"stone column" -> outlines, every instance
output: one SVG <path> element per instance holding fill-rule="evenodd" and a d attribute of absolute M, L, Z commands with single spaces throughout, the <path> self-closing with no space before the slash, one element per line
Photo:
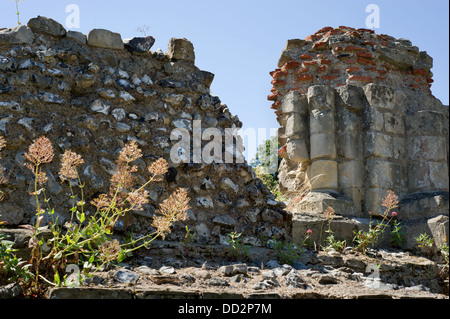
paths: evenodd
<path fill-rule="evenodd" d="M 406 115 L 407 140 L 406 144 L 408 164 L 408 189 L 411 193 L 431 191 L 449 191 L 449 181 L 446 148 L 446 141 L 444 123 L 444 115 L 434 111 L 422 110 L 420 111 L 412 112 Z"/>
<path fill-rule="evenodd" d="M 309 104 L 310 148 L 311 165 L 308 168 L 308 175 L 313 190 L 334 191 L 338 191 L 337 155 L 336 144 L 335 105 L 335 96 L 333 88 L 326 86 L 311 86 L 308 90 L 307 96 Z"/>
<path fill-rule="evenodd" d="M 370 211 L 375 214 L 381 214 L 386 210 L 381 205 L 383 199 L 386 195 L 388 190 L 394 190 L 399 196 L 405 191 L 406 171 L 404 161 L 404 138 L 405 132 L 403 115 L 398 102 L 397 93 L 394 89 L 374 84 L 369 84 L 364 87 L 364 91 L 369 105 L 365 113 L 365 122 L 367 130 L 365 136 L 365 169 L 367 173 L 366 180 L 366 185 L 365 208 L 366 212 Z"/>
<path fill-rule="evenodd" d="M 354 202 L 355 210 L 359 214 L 362 210 L 362 203 L 364 199 L 364 164 L 363 149 L 362 126 L 362 116 L 363 110 L 367 108 L 367 101 L 365 97 L 363 89 L 360 87 L 350 85 L 346 85 L 337 89 L 339 96 L 339 103 L 336 108 L 337 120 L 337 152 L 340 159 L 338 167 L 339 190 Z"/>
<path fill-rule="evenodd" d="M 287 139 L 287 152 L 290 160 L 305 164 L 309 163 L 310 160 L 308 148 L 309 144 L 309 129 L 307 123 L 308 107 L 307 98 L 298 92 L 292 91 L 285 95 L 282 104 L 282 112 L 286 117 L 286 123 L 284 135 Z"/>

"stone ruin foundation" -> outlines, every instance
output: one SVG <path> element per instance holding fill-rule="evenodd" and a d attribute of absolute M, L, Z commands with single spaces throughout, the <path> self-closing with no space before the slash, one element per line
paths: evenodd
<path fill-rule="evenodd" d="M 437 246 L 448 240 L 449 144 L 449 109 L 431 94 L 432 72 L 432 58 L 425 52 L 412 45 L 410 41 L 377 34 L 372 31 L 341 26 L 337 28 L 326 27 L 302 40 L 296 39 L 288 40 L 279 60 L 277 69 L 271 72 L 273 87 L 268 97 L 280 125 L 278 137 L 282 147 L 278 152 L 282 159 L 279 170 L 280 189 L 290 197 L 289 209 L 293 214 L 292 234 L 294 241 L 301 242 L 307 229 L 313 229 L 313 239 L 319 240 L 325 218 L 322 214 L 329 205 L 338 214 L 332 224 L 336 236 L 352 240 L 354 231 L 369 228 L 369 211 L 374 216 L 383 214 L 382 200 L 390 189 L 399 196 L 398 217 L 405 232 L 405 248 L 412 248 L 417 245 L 415 238 L 423 231 L 434 237 Z M 389 246 L 389 236 L 385 236 L 382 245 Z"/>
<path fill-rule="evenodd" d="M 218 128 L 225 137 L 227 128 L 239 128 L 243 125 L 216 96 L 211 96 L 209 88 L 215 75 L 195 67 L 195 53 L 192 43 L 185 39 L 170 39 L 167 52 L 150 50 L 155 41 L 151 36 L 122 40 L 120 34 L 101 29 L 93 29 L 87 35 L 66 29 L 56 21 L 38 16 L 22 26 L 0 30 L 0 134 L 8 141 L 0 159 L 7 180 L 1 187 L 4 197 L 0 204 L 1 219 L 13 227 L 32 222 L 36 210 L 34 198 L 28 194 L 33 190 L 34 180 L 26 167 L 24 154 L 34 139 L 43 135 L 51 140 L 58 155 L 68 148 L 82 155 L 85 161 L 80 177 L 86 182 L 85 192 L 86 202 L 108 191 L 110 177 L 116 171 L 115 160 L 120 149 L 130 140 L 136 140 L 145 155 L 137 163 L 139 173 L 145 175 L 146 167 L 160 156 L 169 161 L 170 169 L 164 180 L 150 190 L 151 204 L 133 214 L 132 228 L 135 234 L 144 234 L 152 231 L 150 224 L 158 203 L 177 187 L 189 188 L 191 210 L 186 224 L 176 224 L 166 241 L 179 242 L 184 238 L 186 225 L 195 233 L 194 241 L 201 245 L 223 244 L 227 234 L 234 231 L 242 234 L 243 243 L 263 247 L 271 237 L 301 243 L 307 229 L 313 229 L 312 240 L 319 242 L 325 207 L 332 206 L 337 214 L 332 225 L 337 237 L 352 239 L 354 231 L 369 228 L 368 210 L 379 215 L 381 200 L 390 188 L 402 199 L 397 214 L 405 229 L 406 249 L 415 246 L 414 237 L 423 232 L 431 234 L 438 246 L 448 238 L 448 165 L 449 159 L 448 108 L 430 94 L 432 58 L 406 40 L 376 34 L 369 30 L 344 27 L 323 29 L 303 40 L 289 40 L 272 75 L 273 93 L 268 97 L 280 123 L 278 139 L 283 146 L 278 152 L 282 159 L 279 171 L 280 189 L 290 197 L 288 209 L 271 194 L 247 163 L 238 161 L 239 146 L 231 150 L 222 145 L 222 151 L 235 160 L 231 163 L 170 162 L 170 153 L 175 143 L 169 136 L 176 127 L 195 134 L 194 120 L 201 120 L 201 133 L 208 128 Z M 54 161 L 46 166 L 48 195 L 61 223 L 69 218 L 68 186 L 59 184 L 57 173 L 60 164 L 56 156 Z M 116 233 L 127 231 L 123 222 L 116 224 Z M 193 159 L 193 140 L 188 150 L 182 150 Z M 208 139 L 201 139 L 201 148 L 208 144 Z M 387 238 L 381 245 L 390 245 Z M 242 142 L 236 137 L 236 146 Z"/>
<path fill-rule="evenodd" d="M 45 135 L 53 144 L 56 155 L 52 163 L 42 166 L 48 177 L 47 194 L 61 224 L 70 219 L 69 187 L 60 183 L 57 173 L 60 165 L 58 155 L 69 149 L 81 155 L 86 163 L 81 168 L 81 178 L 85 183 L 85 202 L 89 202 L 100 194 L 108 192 L 110 179 L 116 170 L 115 161 L 121 148 L 129 141 L 136 140 L 144 155 L 136 162 L 138 173 L 147 176 L 146 166 L 162 156 L 169 162 L 170 167 L 165 179 L 150 189 L 151 202 L 143 210 L 134 212 L 131 227 L 136 235 L 152 232 L 151 222 L 159 203 L 178 187 L 188 188 L 190 200 L 189 220 L 182 224 L 176 224 L 166 240 L 180 243 L 186 234 L 185 225 L 195 234 L 194 242 L 202 245 L 223 243 L 229 232 L 242 233 L 242 243 L 259 246 L 273 236 L 290 241 L 290 213 L 284 211 L 284 203 L 275 201 L 273 196 L 245 161 L 238 161 L 240 138 L 234 138 L 235 149 L 226 148 L 222 143 L 222 162 L 225 155 L 232 158 L 232 163 L 172 162 L 170 153 L 177 140 L 171 140 L 171 132 L 177 128 L 187 130 L 192 138 L 195 133 L 194 120 L 200 120 L 200 134 L 209 128 L 217 128 L 225 135 L 228 128 L 238 129 L 243 125 L 217 97 L 209 93 L 214 74 L 195 67 L 195 54 L 193 44 L 185 39 L 171 39 L 166 53 L 149 51 L 155 40 L 151 37 L 139 37 L 125 40 L 117 33 L 101 29 L 91 30 L 87 35 L 73 31 L 66 31 L 62 25 L 50 18 L 38 17 L 30 20 L 28 24 L 8 29 L 0 29 L 0 133 L 7 142 L 1 160 L 7 180 L 1 187 L 4 197 L 0 204 L 1 220 L 8 222 L 8 228 L 32 222 L 36 211 L 35 200 L 29 193 L 34 190 L 33 176 L 24 165 L 26 161 L 24 154 L 34 139 Z M 121 221 L 116 224 L 116 234 L 126 232 L 125 223 Z M 189 149 L 182 151 L 192 159 L 193 140 Z M 207 137 L 199 141 L 203 149 L 209 141 Z M 85 209 L 91 213 L 95 212 L 95 206 Z"/>

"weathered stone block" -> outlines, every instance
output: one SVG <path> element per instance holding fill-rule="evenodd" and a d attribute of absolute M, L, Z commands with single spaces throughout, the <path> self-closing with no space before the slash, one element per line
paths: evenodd
<path fill-rule="evenodd" d="M 402 220 L 407 220 L 423 217 L 438 216 L 436 215 L 448 214 L 449 210 L 449 194 L 446 192 L 424 192 L 422 193 L 415 193 L 402 198 L 399 204 L 399 213 L 398 218 Z"/>
<path fill-rule="evenodd" d="M 404 170 L 400 164 L 380 159 L 368 159 L 366 163 L 367 180 L 367 184 L 369 187 L 382 188 L 391 188 L 402 189 L 406 186 L 405 184 L 406 178 Z"/>
<path fill-rule="evenodd" d="M 102 29 L 93 29 L 88 33 L 87 38 L 87 43 L 89 46 L 105 48 L 114 49 L 124 49 L 124 45 L 120 34 L 108 30 Z"/>
<path fill-rule="evenodd" d="M 194 63 L 195 59 L 195 54 L 193 44 L 188 40 L 184 38 L 171 38 L 168 45 L 168 55 L 171 60 L 179 60 Z"/>
<path fill-rule="evenodd" d="M 332 207 L 334 210 L 336 215 L 349 216 L 353 216 L 355 213 L 352 201 L 346 198 L 334 196 L 328 193 L 322 192 L 311 191 L 304 197 L 297 207 L 298 212 L 303 212 L 311 214 L 322 214 L 328 207 Z"/>
<path fill-rule="evenodd" d="M 354 160 L 362 158 L 363 151 L 362 138 L 361 134 L 357 134 L 352 132 L 345 132 L 337 137 L 338 141 L 337 149 L 338 155 L 350 160 Z"/>
<path fill-rule="evenodd" d="M 433 218 L 428 219 L 427 224 L 433 236 L 435 245 L 440 248 L 445 242 L 448 246 L 450 236 L 449 235 L 449 216 L 441 215 L 438 216 Z"/>
<path fill-rule="evenodd" d="M 390 109 L 388 110 L 393 110 L 396 104 L 395 91 L 393 88 L 382 86 L 372 83 L 364 86 L 364 91 L 368 102 L 371 107 Z"/>
<path fill-rule="evenodd" d="M 277 129 L 277 135 L 279 143 L 282 145 L 286 144 L 287 138 L 285 130 L 285 127 L 282 126 Z"/>
<path fill-rule="evenodd" d="M 412 67 L 415 63 L 415 58 L 406 50 L 397 49 L 393 48 L 380 47 L 378 51 L 380 55 L 379 54 L 379 59 L 380 59 L 395 66 L 400 69 L 405 70 Z"/>
<path fill-rule="evenodd" d="M 411 192 L 423 191 L 442 190 L 448 190 L 449 188 L 448 165 L 444 162 L 409 162 L 408 165 L 408 187 Z"/>
<path fill-rule="evenodd" d="M 447 156 L 446 147 L 446 142 L 444 136 L 418 136 L 410 138 L 406 144 L 407 155 L 409 160 L 430 161 L 441 161 L 445 160 Z"/>
<path fill-rule="evenodd" d="M 30 29 L 30 28 L 24 25 L 19 25 L 21 26 L 17 26 L 10 29 L 1 29 L 0 32 L 0 44 L 32 44 L 34 37 L 33 33 Z"/>
<path fill-rule="evenodd" d="M 405 133 L 405 128 L 404 119 L 400 114 L 389 112 L 385 112 L 384 115 L 384 124 L 385 130 L 387 133 L 391 133 L 400 135 L 404 135 Z"/>
<path fill-rule="evenodd" d="M 416 238 L 425 233 L 432 238 L 433 238 L 434 244 L 432 248 L 435 252 L 440 248 L 442 244 L 446 242 L 448 245 L 449 227 L 449 220 L 448 216 L 440 215 L 425 220 L 425 221 L 421 218 L 417 219 L 413 219 L 402 222 L 402 229 L 404 232 L 404 244 L 401 248 L 408 249 L 417 249 L 417 243 Z"/>
<path fill-rule="evenodd" d="M 429 166 L 430 168 L 430 179 L 432 187 L 431 189 L 436 190 L 448 191 L 449 189 L 449 180 L 448 163 L 442 162 L 437 163 L 431 162 Z"/>
<path fill-rule="evenodd" d="M 46 17 L 38 16 L 38 17 L 30 19 L 28 22 L 27 26 L 32 30 L 37 33 L 43 33 L 51 36 L 60 37 L 64 36 L 66 34 L 66 30 L 65 29 L 61 24 L 54 20 Z"/>
<path fill-rule="evenodd" d="M 335 92 L 333 88 L 327 86 L 321 85 L 315 85 L 308 88 L 307 96 L 311 109 L 324 110 L 334 109 L 335 99 Z"/>
<path fill-rule="evenodd" d="M 307 96 L 303 95 L 296 91 L 290 91 L 289 93 L 284 96 L 282 103 L 282 110 L 283 114 L 296 113 L 300 113 L 304 115 L 306 115 L 306 114 L 308 110 L 308 105 Z"/>
<path fill-rule="evenodd" d="M 337 154 L 336 147 L 335 138 L 334 134 L 325 133 L 323 134 L 315 134 L 311 135 L 310 139 L 311 159 L 313 160 L 321 158 L 331 158 L 335 159 Z"/>
<path fill-rule="evenodd" d="M 307 132 L 307 128 L 304 122 L 304 118 L 298 113 L 291 113 L 288 117 L 286 121 L 285 131 L 286 137 L 290 137 L 301 134 L 305 135 Z"/>
<path fill-rule="evenodd" d="M 304 139 L 301 139 L 297 140 L 289 140 L 287 143 L 287 153 L 290 160 L 293 161 L 301 163 L 309 162 L 310 161 L 309 152 L 306 141 Z"/>
<path fill-rule="evenodd" d="M 362 161 L 350 161 L 342 163 L 338 164 L 339 170 L 339 183 L 340 187 L 347 188 L 355 188 L 355 187 L 359 188 L 363 186 L 364 178 L 364 165 Z"/>
<path fill-rule="evenodd" d="M 407 135 L 410 136 L 439 135 L 443 133 L 444 129 L 444 118 L 443 114 L 437 112 L 431 111 L 422 110 L 415 112 L 409 113 L 405 115 L 405 120 Z"/>
<path fill-rule="evenodd" d="M 383 131 L 384 125 L 384 119 L 383 114 L 381 111 L 374 107 L 370 107 L 365 110 L 365 116 L 364 121 L 365 119 L 365 125 L 369 130 L 376 131 Z"/>
<path fill-rule="evenodd" d="M 323 225 L 327 223 L 327 221 L 325 217 L 316 214 L 306 213 L 299 214 L 295 214 L 292 221 L 292 239 L 295 244 L 301 245 L 306 235 L 307 230 L 313 230 L 310 236 L 310 240 L 318 244 L 323 244 L 327 237 L 327 233 L 325 233 Z M 331 229 L 338 240 L 347 240 L 347 242 L 351 242 L 354 236 L 353 232 L 358 230 L 358 222 L 352 219 L 339 216 L 331 221 Z"/>
<path fill-rule="evenodd" d="M 87 42 L 87 37 L 86 35 L 82 33 L 77 31 L 70 30 L 66 32 L 66 37 L 77 41 L 83 44 L 86 44 Z"/>
<path fill-rule="evenodd" d="M 146 37 L 136 37 L 129 39 L 125 39 L 124 41 L 124 45 L 127 50 L 131 52 L 142 53 L 148 53 L 155 42 L 155 40 L 152 36 L 148 36 Z"/>
<path fill-rule="evenodd" d="M 344 105 L 349 108 L 353 110 L 358 111 L 363 110 L 367 105 L 367 100 L 364 92 L 362 88 L 357 86 L 351 85 L 345 85 L 336 89 Z"/>
<path fill-rule="evenodd" d="M 366 191 L 365 201 L 364 205 L 364 209 L 366 213 L 371 212 L 375 215 L 382 215 L 385 210 L 385 208 L 381 206 L 382 202 L 385 197 L 387 193 L 388 189 L 376 188 L 368 188 Z"/>
<path fill-rule="evenodd" d="M 309 178 L 311 182 L 313 190 L 326 189 L 338 189 L 338 175 L 337 162 L 330 160 L 318 160 L 313 162 L 309 168 Z"/>
<path fill-rule="evenodd" d="M 364 198 L 365 190 L 363 187 L 354 187 L 350 188 L 341 188 L 340 190 L 346 197 L 351 199 L 353 203 L 353 210 L 350 212 L 354 212 L 354 216 L 359 217 L 361 214 L 363 209 L 362 208 L 362 203 Z M 350 216 L 350 214 L 347 215 Z"/>
<path fill-rule="evenodd" d="M 49 299 L 132 299 L 133 295 L 131 291 L 125 288 L 110 289 L 106 288 L 79 288 L 73 287 L 69 288 L 63 287 L 59 287 L 57 288 L 52 288 L 47 291 L 46 297 Z"/>
<path fill-rule="evenodd" d="M 393 156 L 392 149 L 392 138 L 389 136 L 381 133 L 375 132 L 368 132 L 366 135 L 365 147 L 366 145 L 365 154 L 367 156 L 373 156 L 378 157 L 389 158 Z"/>
<path fill-rule="evenodd" d="M 337 130 L 340 134 L 344 134 L 350 131 L 356 133 L 360 133 L 362 124 L 362 118 L 360 113 L 354 112 L 349 110 L 345 108 L 339 108 L 336 112 L 335 116 L 337 121 Z"/>
<path fill-rule="evenodd" d="M 329 110 L 313 110 L 310 114 L 309 124 L 310 128 L 310 134 L 324 133 L 327 132 L 331 133 L 335 132 L 335 117 L 333 111 Z"/>
<path fill-rule="evenodd" d="M 394 136 L 393 138 L 392 136 L 392 155 L 394 159 L 399 160 L 404 160 L 406 157 L 406 153 L 405 138 L 401 137 Z"/>

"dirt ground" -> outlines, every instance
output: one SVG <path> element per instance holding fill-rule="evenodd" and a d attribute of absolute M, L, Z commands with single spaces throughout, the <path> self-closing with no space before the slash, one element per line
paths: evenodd
<path fill-rule="evenodd" d="M 268 250 L 263 249 L 255 254 L 265 257 L 263 262 L 258 259 L 243 261 L 232 260 L 224 256 L 205 258 L 201 256 L 170 256 L 169 252 L 175 252 L 175 248 L 166 247 L 158 251 L 143 253 L 128 261 L 101 271 L 97 271 L 94 275 L 84 279 L 82 285 L 73 284 L 79 289 L 67 288 L 57 288 L 49 292 L 48 298 L 78 298 L 77 293 L 82 293 L 81 297 L 85 299 L 87 290 L 95 298 L 109 298 L 111 292 L 122 293 L 113 298 L 141 298 L 162 299 L 166 298 L 223 299 L 249 299 L 258 298 L 281 299 L 403 299 L 417 298 L 438 299 L 448 299 L 448 292 L 437 278 L 429 277 L 435 275 L 441 266 L 426 258 L 414 256 L 408 253 L 382 250 L 371 252 L 372 256 L 364 255 L 349 251 L 345 253 L 329 252 L 314 252 L 308 251 L 301 255 L 300 260 L 292 265 L 280 265 Z M 377 265 L 378 270 L 370 265 Z M 216 246 L 216 251 L 222 249 Z"/>

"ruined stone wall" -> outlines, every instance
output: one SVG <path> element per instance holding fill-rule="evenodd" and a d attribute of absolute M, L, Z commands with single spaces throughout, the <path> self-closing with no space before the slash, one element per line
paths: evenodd
<path fill-rule="evenodd" d="M 376 34 L 371 30 L 342 27 L 334 28 L 326 27 L 303 40 L 289 39 L 278 63 L 279 68 L 271 72 L 273 88 L 269 97 L 280 125 L 279 140 L 283 146 L 279 151 L 282 161 L 279 175 L 282 191 L 297 193 L 303 184 L 309 186 L 312 192 L 303 199 L 298 197 L 293 211 L 322 213 L 327 206 L 333 206 L 339 215 L 352 217 L 368 217 L 367 213 L 380 214 L 385 209 L 381 203 L 388 190 L 393 190 L 401 199 L 399 218 L 406 220 L 443 214 L 448 216 L 448 202 L 449 180 L 448 174 L 449 152 L 448 125 L 449 109 L 431 94 L 432 72 L 432 58 L 406 40 Z"/>
<path fill-rule="evenodd" d="M 145 155 L 137 163 L 141 183 L 145 181 L 146 167 L 159 157 L 164 157 L 169 163 L 170 168 L 165 180 L 150 189 L 151 202 L 143 211 L 134 213 L 134 231 L 137 235 L 151 231 L 150 223 L 158 204 L 177 187 L 188 188 L 191 208 L 186 224 L 195 234 L 198 243 L 217 243 L 232 231 L 243 233 L 244 242 L 258 245 L 274 235 L 289 239 L 290 215 L 282 209 L 283 204 L 276 201 L 246 162 L 216 163 L 171 162 L 170 152 L 177 140 L 171 141 L 170 135 L 174 128 L 184 128 L 193 135 L 193 120 L 200 120 L 202 131 L 208 128 L 218 128 L 223 134 L 227 128 L 239 128 L 242 124 L 217 97 L 209 94 L 209 88 L 214 77 L 212 73 L 200 70 L 195 66 L 195 53 L 192 43 L 185 39 L 171 39 L 167 53 L 149 51 L 155 40 L 151 37 L 122 40 L 120 34 L 95 28 L 87 36 L 78 32 L 67 31 L 57 22 L 41 16 L 30 20 L 28 24 L 10 29 L 0 29 L 0 134 L 8 141 L 1 160 L 8 181 L 0 187 L 6 196 L 0 204 L 1 219 L 13 226 L 31 222 L 35 212 L 35 199 L 28 193 L 33 190 L 34 181 L 30 172 L 24 165 L 26 161 L 24 154 L 34 139 L 43 135 L 49 138 L 58 155 L 69 149 L 82 155 L 85 162 L 80 176 L 86 184 L 84 191 L 86 203 L 108 190 L 110 177 L 116 170 L 115 161 L 120 149 L 130 140 L 136 140 Z M 60 183 L 57 174 L 60 162 L 56 155 L 54 161 L 43 168 L 48 173 L 47 194 L 61 222 L 68 219 L 70 206 L 68 186 Z M 175 226 L 168 240 L 181 240 L 185 234 L 184 224 Z M 234 153 L 221 144 L 224 153 Z M 206 139 L 199 142 L 202 147 L 210 141 Z M 191 148 L 183 151 L 192 156 L 192 141 Z"/>

